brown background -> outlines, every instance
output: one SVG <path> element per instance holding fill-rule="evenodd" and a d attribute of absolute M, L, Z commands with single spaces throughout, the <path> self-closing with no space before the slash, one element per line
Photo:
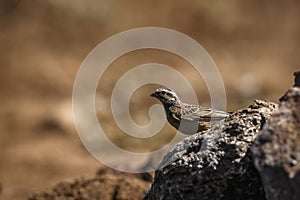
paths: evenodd
<path fill-rule="evenodd" d="M 293 84 L 292 73 L 299 69 L 300 35 L 300 5 L 297 1 L 251 0 L 209 1 L 151 0 L 122 1 L 76 0 L 0 0 L 0 148 L 0 181 L 2 188 L 0 199 L 24 199 L 32 193 L 48 188 L 60 181 L 68 181 L 81 176 L 92 176 L 101 165 L 83 147 L 74 128 L 72 114 L 72 89 L 76 74 L 82 61 L 95 46 L 105 39 L 120 32 L 133 28 L 151 26 L 170 28 L 186 34 L 202 44 L 218 66 L 225 84 L 227 94 L 228 110 L 234 110 L 247 105 L 257 97 L 275 101 Z M 184 61 L 173 55 L 151 50 L 142 52 L 136 52 L 116 61 L 106 75 L 103 83 L 98 90 L 100 96 L 109 99 L 113 85 L 119 76 L 131 67 L 142 63 L 158 61 L 171 65 L 191 77 L 192 72 Z M 149 105 L 157 102 L 152 99 L 146 102 L 143 100 L 155 86 L 144 87 L 138 91 L 131 105 L 132 116 L 139 122 L 140 115 L 144 116 Z M 204 84 L 191 80 L 195 87 L 200 101 L 209 102 L 209 97 Z M 131 142 L 119 136 L 111 127 L 110 136 L 121 146 L 127 146 Z M 102 118 L 108 127 L 115 126 L 108 114 Z M 167 126 L 165 131 L 174 129 Z M 134 145 L 138 150 L 142 145 Z M 153 149 L 153 140 L 149 147 Z"/>

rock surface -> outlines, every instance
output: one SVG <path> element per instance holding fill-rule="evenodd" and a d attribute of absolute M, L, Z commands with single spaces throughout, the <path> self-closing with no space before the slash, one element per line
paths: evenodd
<path fill-rule="evenodd" d="M 91 179 L 83 178 L 78 179 L 72 182 L 73 183 L 62 182 L 57 185 L 53 188 L 37 194 L 33 194 L 28 200 L 77 200 L 96 200 L 105 199 L 124 200 L 126 199 L 131 200 L 138 200 L 142 199 L 150 187 L 151 181 L 150 175 L 146 174 L 132 174 L 120 172 L 107 168 L 103 168 L 98 171 L 97 176 Z"/>
<path fill-rule="evenodd" d="M 167 199 L 210 199 L 265 199 L 265 196 L 262 183 L 258 173 L 253 163 L 249 148 L 265 123 L 277 108 L 276 104 L 266 101 L 256 100 L 254 104 L 245 109 L 235 112 L 223 121 L 215 123 L 211 129 L 203 133 L 196 134 L 183 140 L 174 147 L 172 151 L 167 154 L 160 165 L 160 169 L 155 172 L 155 179 L 150 190 L 144 199 L 146 200 Z"/>
<path fill-rule="evenodd" d="M 267 122 L 252 148 L 255 164 L 260 174 L 268 200 L 287 199 L 293 200 L 300 199 L 300 141 L 300 89 L 297 85 L 297 80 L 299 81 L 300 74 L 295 74 L 295 84 L 293 88 L 288 91 L 285 95 L 284 101 L 280 105 L 279 110 L 273 114 L 272 118 Z"/>

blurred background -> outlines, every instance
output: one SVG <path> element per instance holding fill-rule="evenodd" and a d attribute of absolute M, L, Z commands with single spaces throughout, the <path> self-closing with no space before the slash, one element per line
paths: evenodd
<path fill-rule="evenodd" d="M 227 108 L 232 111 L 249 105 L 255 99 L 268 99 L 276 102 L 293 83 L 292 72 L 299 70 L 300 34 L 300 3 L 296 1 L 246 0 L 213 1 L 205 0 L 201 1 L 157 0 L 148 1 L 144 0 L 125 1 L 83 0 L 0 0 L 0 144 L 0 199 L 24 199 L 32 193 L 48 188 L 61 181 L 68 181 L 81 176 L 92 176 L 102 164 L 93 158 L 82 145 L 73 124 L 72 107 L 72 90 L 77 71 L 85 58 L 92 49 L 102 41 L 113 35 L 126 30 L 139 27 L 150 26 L 169 28 L 183 33 L 193 38 L 204 47 L 218 66 L 224 81 L 227 97 Z M 98 95 L 105 103 L 109 100 L 116 80 L 126 71 L 136 65 L 151 62 L 158 62 L 173 66 L 188 77 L 197 93 L 200 102 L 209 103 L 210 99 L 204 82 L 194 77 L 193 72 L 186 61 L 170 53 L 152 50 L 146 50 L 130 53 L 115 61 L 99 84 Z M 139 124 L 147 123 L 147 112 L 150 105 L 158 102 L 153 99 L 145 100 L 156 85 L 141 87 L 134 95 L 130 107 L 133 117 Z M 129 139 L 119 135 L 109 111 L 103 110 L 98 113 L 99 121 L 104 121 L 111 138 L 120 146 L 128 146 Z M 161 135 L 155 139 L 168 141 L 171 127 L 167 124 Z M 134 149 L 140 150 L 148 146 L 132 140 Z M 149 148 L 157 148 L 154 138 L 148 145 Z"/>

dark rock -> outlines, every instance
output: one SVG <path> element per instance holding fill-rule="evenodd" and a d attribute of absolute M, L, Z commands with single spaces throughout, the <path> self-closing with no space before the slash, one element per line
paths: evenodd
<path fill-rule="evenodd" d="M 209 200 L 218 199 L 265 199 L 264 192 L 261 180 L 252 160 L 251 153 L 248 149 L 258 134 L 263 125 L 270 117 L 273 112 L 277 108 L 276 104 L 266 101 L 256 100 L 254 104 L 245 109 L 233 113 L 223 121 L 217 122 L 210 129 L 203 133 L 196 134 L 185 139 L 174 147 L 164 158 L 158 170 L 156 170 L 154 181 L 150 190 L 144 199 L 146 200 L 155 199 L 194 199 L 198 200 L 205 199 Z"/>
<path fill-rule="evenodd" d="M 296 71 L 298 72 L 294 72 L 295 80 L 294 78 L 294 83 L 293 87 L 300 87 L 300 71 Z M 284 102 L 283 101 L 287 100 L 287 93 L 285 93 L 279 100 L 280 102 Z"/>
<path fill-rule="evenodd" d="M 298 71 L 294 73 L 295 78 L 294 81 L 295 82 L 294 87 L 300 87 L 300 71 Z"/>
<path fill-rule="evenodd" d="M 285 101 L 281 103 L 278 111 L 273 114 L 271 119 L 267 122 L 252 148 L 255 164 L 261 176 L 265 190 L 267 199 L 272 200 L 283 199 L 296 200 L 300 199 L 300 142 L 300 87 L 293 87 L 285 94 Z"/>
<path fill-rule="evenodd" d="M 38 124 L 37 129 L 40 132 L 48 132 L 55 133 L 53 132 L 61 133 L 65 133 L 65 131 L 62 125 L 59 120 L 52 116 L 46 116 L 40 120 Z"/>

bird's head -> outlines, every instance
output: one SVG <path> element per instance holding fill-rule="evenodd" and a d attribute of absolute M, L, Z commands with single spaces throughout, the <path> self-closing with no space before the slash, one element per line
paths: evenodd
<path fill-rule="evenodd" d="M 180 100 L 177 95 L 173 90 L 166 88 L 159 88 L 154 92 L 150 95 L 150 96 L 154 97 L 161 101 L 164 105 L 167 104 L 172 105 L 181 103 L 180 102 Z"/>

